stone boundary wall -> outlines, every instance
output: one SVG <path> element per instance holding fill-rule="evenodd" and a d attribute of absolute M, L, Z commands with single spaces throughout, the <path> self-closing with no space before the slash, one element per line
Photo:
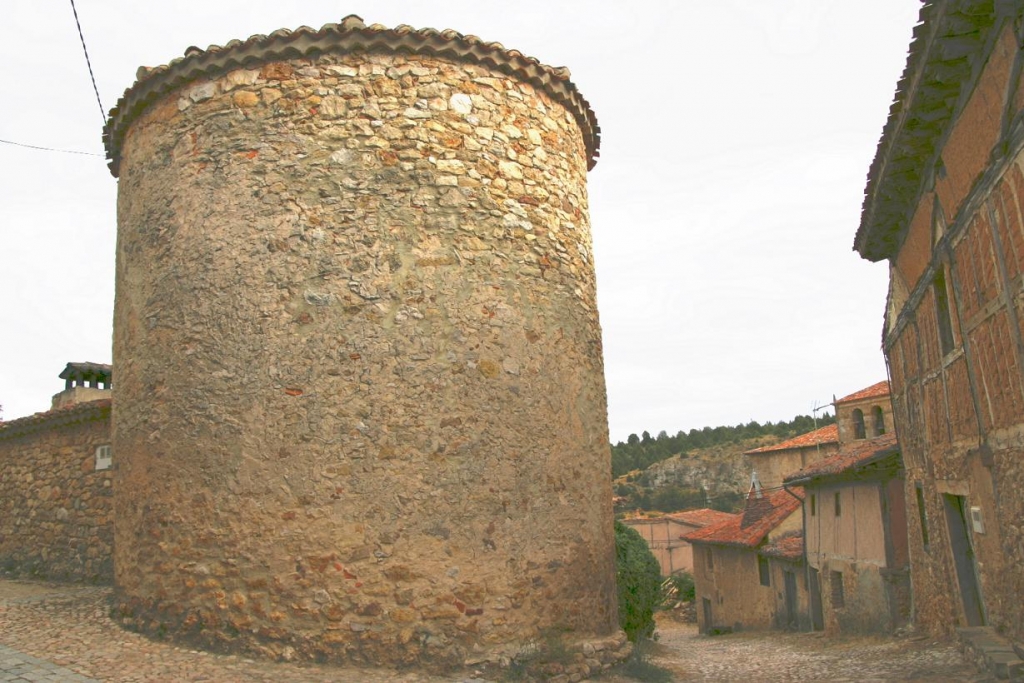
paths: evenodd
<path fill-rule="evenodd" d="M 112 469 L 95 470 L 95 454 L 98 446 L 110 443 L 110 399 L 103 399 L 0 423 L 0 571 L 22 576 L 101 583 L 112 583 Z"/>

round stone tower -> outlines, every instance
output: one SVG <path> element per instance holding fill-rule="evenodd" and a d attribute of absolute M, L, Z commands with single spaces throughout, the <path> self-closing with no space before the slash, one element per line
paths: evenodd
<path fill-rule="evenodd" d="M 139 629 L 195 636 L 204 642 L 280 656 L 446 666 L 513 654 L 547 630 L 579 640 L 613 637 L 617 630 L 609 454 L 601 344 L 587 208 L 586 174 L 599 152 L 596 118 L 563 69 L 548 67 L 513 50 L 452 31 L 389 29 L 349 16 L 339 25 L 283 31 L 187 52 L 166 66 L 141 70 L 104 128 L 111 171 L 119 180 L 114 359 L 117 376 L 113 421 L 116 490 L 115 575 L 120 612 Z"/>

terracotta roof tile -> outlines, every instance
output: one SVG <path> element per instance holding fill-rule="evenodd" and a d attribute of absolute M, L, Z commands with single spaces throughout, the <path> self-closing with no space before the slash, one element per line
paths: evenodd
<path fill-rule="evenodd" d="M 899 454 L 899 447 L 895 434 L 887 434 L 875 438 L 855 441 L 842 447 L 838 453 L 784 478 L 784 482 L 797 482 L 804 483 L 814 479 L 830 477 L 855 472 L 866 466 Z"/>
<path fill-rule="evenodd" d="M 0 440 L 11 438 L 32 432 L 54 427 L 109 418 L 111 406 L 111 399 L 105 398 L 92 401 L 78 403 L 4 422 L 0 422 Z"/>
<path fill-rule="evenodd" d="M 765 493 L 759 498 L 752 493 L 748 498 L 746 506 L 742 513 L 731 515 L 728 519 L 680 536 L 685 541 L 744 547 L 755 547 L 774 529 L 800 507 L 801 502 L 785 490 L 780 490 L 773 493 Z M 798 495 L 802 494 L 802 489 L 794 487 L 793 492 Z"/>
<path fill-rule="evenodd" d="M 191 81 L 262 63 L 309 57 L 323 53 L 377 52 L 427 55 L 482 65 L 523 81 L 546 93 L 573 115 L 581 129 L 587 152 L 589 169 L 593 168 L 599 155 L 600 132 L 595 113 L 571 80 L 570 70 L 565 67 L 553 67 L 495 42 L 486 42 L 473 35 L 464 35 L 453 30 L 415 29 L 406 25 L 389 28 L 379 24 L 366 25 L 359 16 L 349 15 L 339 24 L 329 23 L 318 29 L 303 26 L 294 30 L 280 29 L 268 35 L 253 35 L 244 41 L 232 40 L 222 46 L 212 45 L 205 50 L 195 47 L 186 48 L 184 55 L 162 66 L 138 69 L 136 83 L 129 87 L 111 111 L 103 133 L 111 173 L 117 178 L 122 142 L 130 123 L 160 96 Z"/>
<path fill-rule="evenodd" d="M 846 396 L 835 401 L 836 405 L 844 403 L 886 396 L 890 396 L 890 387 L 887 380 L 883 380 L 866 388 Z"/>
<path fill-rule="evenodd" d="M 804 554 L 804 539 L 802 531 L 795 531 L 783 535 L 776 539 L 770 542 L 760 549 L 760 554 L 771 557 L 777 557 L 782 559 L 791 560 L 802 559 Z"/>
<path fill-rule="evenodd" d="M 688 510 L 668 514 L 667 516 L 673 519 L 692 526 L 703 527 L 726 520 L 732 516 L 730 513 L 704 508 L 705 509 Z"/>
<path fill-rule="evenodd" d="M 772 452 L 811 447 L 818 445 L 839 443 L 838 427 L 835 423 L 773 445 L 762 447 L 745 452 L 744 455 L 755 455 Z"/>

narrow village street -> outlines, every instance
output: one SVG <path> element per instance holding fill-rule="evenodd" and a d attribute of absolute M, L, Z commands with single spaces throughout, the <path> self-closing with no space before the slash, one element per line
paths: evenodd
<path fill-rule="evenodd" d="M 108 616 L 110 588 L 0 580 L 0 681 L 118 681 L 123 682 L 190 681 L 223 682 L 262 681 L 284 683 L 335 681 L 429 683 L 445 681 L 483 681 L 470 671 L 458 677 L 437 677 L 419 673 L 356 667 L 337 667 L 261 662 L 234 656 L 213 655 L 150 640 L 120 628 Z M 698 635 L 694 626 L 663 618 L 659 626 L 659 641 L 651 648 L 650 661 L 672 672 L 675 680 L 690 681 L 991 681 L 966 664 L 954 646 L 928 639 L 847 638 L 831 639 L 811 634 L 750 633 L 708 637 Z M 620 683 L 634 680 L 621 675 L 605 675 L 599 680 Z"/>

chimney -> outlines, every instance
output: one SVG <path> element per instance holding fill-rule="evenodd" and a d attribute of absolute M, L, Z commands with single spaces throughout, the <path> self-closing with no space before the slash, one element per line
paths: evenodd
<path fill-rule="evenodd" d="M 57 409 L 76 404 L 111 397 L 111 387 L 112 369 L 111 365 L 86 362 L 79 363 L 69 362 L 58 377 L 65 380 L 65 389 L 52 397 L 51 409 Z"/>

